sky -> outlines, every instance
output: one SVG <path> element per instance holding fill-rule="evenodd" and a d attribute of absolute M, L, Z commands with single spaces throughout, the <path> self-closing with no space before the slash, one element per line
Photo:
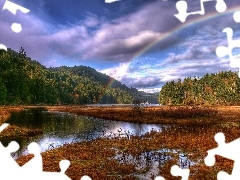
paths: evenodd
<path fill-rule="evenodd" d="M 222 32 L 227 26 L 233 29 L 233 40 L 240 40 L 240 23 L 235 22 L 233 18 L 234 12 L 240 11 L 240 0 L 224 0 L 228 9 L 224 12 L 218 12 L 215 7 L 217 0 L 203 2 L 204 14 L 194 14 L 187 16 L 185 22 L 181 22 L 174 14 L 179 14 L 176 6 L 177 0 L 122 0 L 110 3 L 107 3 L 103 0 L 14 0 L 8 1 L 30 10 L 27 14 L 17 10 L 15 15 L 7 9 L 3 9 L 4 5 L 7 1 L 0 0 L 0 39 L 0 43 L 16 51 L 23 47 L 27 54 L 32 60 L 36 60 L 47 67 L 71 66 L 80 65 L 89 66 L 118 80 L 129 87 L 133 87 L 148 92 L 158 92 L 166 82 L 187 77 L 201 77 L 208 73 L 216 73 L 220 71 L 226 71 L 230 70 L 238 72 L 239 68 L 232 68 L 230 65 L 230 60 L 228 55 L 220 58 L 216 54 L 216 48 L 220 46 L 228 46 L 226 33 Z M 200 0 L 186 0 L 188 6 L 187 13 L 194 12 L 201 10 Z M 12 31 L 10 26 L 14 23 L 19 23 L 22 27 L 22 31 L 18 33 Z M 236 56 L 240 54 L 240 47 L 235 47 L 232 52 Z"/>

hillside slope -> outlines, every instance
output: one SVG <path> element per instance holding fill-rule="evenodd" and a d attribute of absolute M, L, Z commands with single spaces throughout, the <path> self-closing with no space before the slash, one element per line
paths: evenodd
<path fill-rule="evenodd" d="M 143 99 L 137 89 L 133 88 L 129 88 L 125 85 L 111 77 L 101 73 L 90 67 L 82 66 L 67 67 L 65 66 L 53 68 L 47 68 L 39 63 L 39 62 L 27 57 L 24 51 L 18 53 L 8 48 L 8 51 L 0 50 L 0 104 L 81 104 L 104 103 L 132 103 L 133 99 L 138 98 Z M 153 98 L 155 102 L 157 98 Z"/>

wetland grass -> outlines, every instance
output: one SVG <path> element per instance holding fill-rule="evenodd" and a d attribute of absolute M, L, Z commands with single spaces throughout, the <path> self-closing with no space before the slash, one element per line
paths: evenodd
<path fill-rule="evenodd" d="M 210 107 L 206 108 L 172 107 L 168 107 L 160 108 L 152 107 L 141 110 L 141 118 L 138 119 L 140 123 L 153 123 L 171 123 L 171 128 L 167 128 L 160 132 L 152 131 L 142 136 L 120 137 L 117 135 L 113 138 L 98 138 L 94 140 L 75 143 L 66 144 L 60 147 L 42 153 L 44 171 L 60 171 L 58 163 L 63 159 L 71 160 L 71 164 L 66 173 L 70 178 L 78 180 L 84 175 L 89 175 L 93 180 L 114 179 L 154 179 L 158 174 L 166 178 L 164 179 L 176 180 L 180 177 L 174 177 L 170 174 L 170 170 L 173 165 L 177 164 L 185 168 L 190 168 L 190 175 L 189 180 L 198 179 L 206 179 L 213 180 L 217 179 L 217 173 L 222 170 L 230 173 L 233 165 L 232 161 L 216 156 L 216 163 L 214 167 L 209 167 L 204 164 L 204 159 L 207 155 L 208 150 L 217 147 L 217 143 L 214 140 L 214 135 L 219 132 L 224 132 L 226 139 L 226 143 L 240 137 L 240 130 L 238 126 L 224 125 L 230 121 L 239 122 L 240 118 L 239 107 Z M 137 120 L 131 117 L 133 113 L 131 108 L 122 108 L 116 107 L 112 108 L 86 107 L 48 107 L 49 110 L 53 110 L 62 111 L 106 119 L 113 118 L 120 120 L 128 116 L 130 117 L 125 120 L 132 122 Z M 28 161 L 33 156 L 27 155 L 16 159 L 21 166 Z M 189 161 L 179 161 L 180 154 L 184 154 Z M 153 171 L 153 164 L 157 165 Z M 181 118 L 177 118 L 182 112 Z M 170 151 L 162 151 L 167 148 Z"/>

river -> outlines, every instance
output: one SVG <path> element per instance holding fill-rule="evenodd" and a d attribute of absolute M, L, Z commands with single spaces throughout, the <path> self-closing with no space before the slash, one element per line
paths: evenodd
<path fill-rule="evenodd" d="M 43 130 L 43 134 L 37 136 L 31 137 L 22 137 L 8 140 L 4 143 L 14 140 L 18 142 L 20 146 L 20 150 L 14 155 L 17 157 L 21 155 L 27 154 L 27 146 L 32 142 L 37 142 L 39 145 L 42 152 L 54 148 L 61 146 L 67 143 L 78 142 L 85 140 L 90 140 L 94 139 L 98 137 L 107 137 L 112 138 L 116 136 L 127 137 L 129 138 L 133 135 L 142 135 L 152 130 L 161 131 L 168 126 L 165 125 L 132 123 L 116 121 L 107 120 L 77 115 L 69 113 L 61 112 L 50 112 L 45 109 L 27 109 L 21 112 L 15 112 L 11 114 L 11 118 L 6 122 L 14 125 L 21 126 L 29 128 L 38 128 Z"/>

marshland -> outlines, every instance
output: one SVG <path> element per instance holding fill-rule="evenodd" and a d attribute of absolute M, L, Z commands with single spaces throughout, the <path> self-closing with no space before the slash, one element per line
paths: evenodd
<path fill-rule="evenodd" d="M 8 137 L 1 137 L 6 144 L 11 140 L 15 140 L 19 142 L 20 146 L 26 147 L 19 150 L 22 151 L 13 155 L 19 164 L 22 165 L 28 161 L 33 156 L 25 151 L 29 142 L 36 140 L 42 149 L 43 165 L 45 171 L 59 171 L 58 162 L 63 159 L 71 160 L 71 164 L 66 174 L 73 179 L 79 179 L 82 175 L 87 175 L 94 179 L 153 179 L 159 175 L 163 176 L 166 179 L 178 179 L 181 177 L 173 177 L 170 173 L 170 168 L 176 164 L 183 168 L 190 168 L 190 179 L 216 179 L 217 172 L 224 170 L 230 173 L 233 162 L 218 156 L 215 166 L 209 167 L 204 164 L 204 159 L 207 155 L 207 151 L 218 146 L 214 139 L 214 135 L 219 132 L 224 132 L 227 142 L 231 141 L 239 137 L 240 133 L 239 127 L 240 107 L 236 106 L 202 107 L 165 106 L 145 107 L 137 110 L 133 107 L 119 107 L 115 106 L 103 107 L 75 106 L 53 106 L 35 107 L 24 106 L 20 107 L 1 107 L 1 116 L 2 122 L 10 122 L 11 125 L 1 133 L 1 135 L 8 134 Z M 36 120 L 44 122 L 31 122 L 38 117 L 40 117 Z M 40 119 L 41 117 L 47 118 L 49 119 Z M 19 132 L 15 129 L 21 129 Z M 40 127 L 36 131 L 36 127 Z"/>

